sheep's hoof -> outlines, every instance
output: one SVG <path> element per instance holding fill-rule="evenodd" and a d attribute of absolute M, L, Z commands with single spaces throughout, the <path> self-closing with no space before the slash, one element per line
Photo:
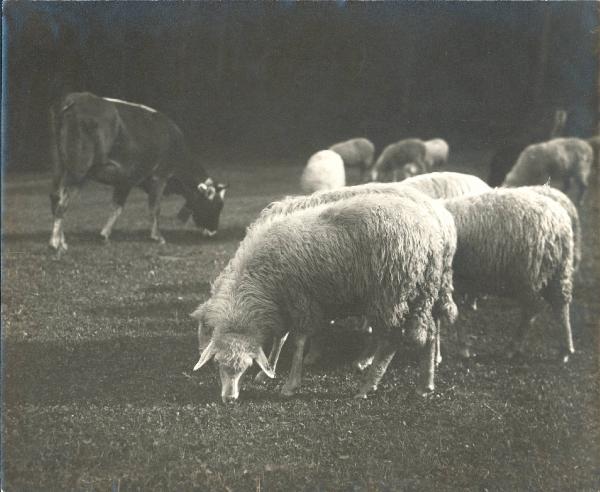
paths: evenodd
<path fill-rule="evenodd" d="M 434 390 L 434 386 L 430 386 L 422 388 L 417 388 L 415 389 L 415 393 L 420 397 L 425 398 L 433 394 Z"/>
<path fill-rule="evenodd" d="M 66 254 L 68 248 L 66 243 L 62 242 L 61 242 L 57 244 L 50 243 L 49 246 L 50 251 L 55 254 L 55 259 L 60 260 L 63 255 Z"/>
<path fill-rule="evenodd" d="M 464 347 L 459 350 L 458 354 L 461 359 L 466 360 L 470 359 L 472 356 L 472 355 L 469 348 L 465 347 Z"/>
<path fill-rule="evenodd" d="M 294 395 L 295 393 L 295 388 L 290 387 L 286 385 L 285 384 L 282 388 L 281 393 L 284 397 L 290 397 Z"/>
<path fill-rule="evenodd" d="M 267 378 L 266 374 L 262 371 L 259 371 L 261 372 L 257 373 L 254 379 L 254 380 L 256 383 L 265 384 L 267 380 Z"/>
<path fill-rule="evenodd" d="M 150 237 L 152 238 L 151 239 L 157 243 L 157 244 L 162 245 L 166 244 L 166 242 L 163 236 L 159 236 L 155 235 Z"/>
<path fill-rule="evenodd" d="M 100 233 L 100 238 L 102 242 L 104 245 L 108 245 L 110 244 L 110 240 L 109 236 L 106 235 L 102 233 Z"/>
<path fill-rule="evenodd" d="M 354 399 L 367 399 L 367 393 L 361 391 L 354 395 Z"/>
<path fill-rule="evenodd" d="M 571 351 L 563 353 L 562 353 L 559 358 L 560 362 L 563 364 L 567 364 L 569 361 L 570 357 L 574 352 L 575 351 Z"/>

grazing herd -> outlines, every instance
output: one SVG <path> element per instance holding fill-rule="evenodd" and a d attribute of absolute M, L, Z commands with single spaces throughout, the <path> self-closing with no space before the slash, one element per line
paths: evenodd
<path fill-rule="evenodd" d="M 569 312 L 573 287 L 573 273 L 581 264 L 581 230 L 577 206 L 581 206 L 592 170 L 597 166 L 598 139 L 560 138 L 542 142 L 528 142 L 502 177 L 502 187 L 493 188 L 473 175 L 442 171 L 448 162 L 449 146 L 444 140 L 405 139 L 386 146 L 376 160 L 374 145 L 364 137 L 347 140 L 311 155 L 300 179 L 304 196 L 291 196 L 269 204 L 249 228 L 236 253 L 212 285 L 210 298 L 191 314 L 198 322 L 199 357 L 195 371 L 214 359 L 219 368 L 223 402 L 235 401 L 239 395 L 241 377 L 256 362 L 263 375 L 274 378 L 280 353 L 288 338 L 293 345 L 291 370 L 280 392 L 288 397 L 299 390 L 307 345 L 318 355 L 321 333 L 334 320 L 350 316 L 361 317 L 372 334 L 356 366 L 366 370 L 355 395 L 362 399 L 375 390 L 400 345 L 416 351 L 421 364 L 417 393 L 425 395 L 434 390 L 436 365 L 441 363 L 441 343 L 455 325 L 461 357 L 471 356 L 468 338 L 458 312 L 475 306 L 478 297 L 491 295 L 513 299 L 520 307 L 521 319 L 514 330 L 507 357 L 525 353 L 524 338 L 545 300 L 558 327 L 559 359 L 565 363 L 574 351 Z M 151 239 L 164 242 L 158 227 L 161 196 L 172 192 L 183 196 L 186 202 L 177 216 L 184 222 L 190 218 L 210 236 L 216 233 L 227 185 L 216 184 L 192 156 L 178 127 L 170 119 L 149 107 L 85 93 L 68 94 L 51 112 L 55 145 L 53 150 L 55 169 L 51 202 L 55 222 L 49 245 L 60 255 L 66 250 L 62 221 L 69 201 L 85 180 L 92 179 L 114 186 L 114 209 L 101 233 L 107 241 L 131 189 L 138 186 L 147 191 L 152 220 Z M 564 128 L 566 113 L 557 111 L 550 137 L 557 137 Z M 346 170 L 356 168 L 364 184 L 346 186 Z M 564 194 L 574 187 L 575 204 Z"/>

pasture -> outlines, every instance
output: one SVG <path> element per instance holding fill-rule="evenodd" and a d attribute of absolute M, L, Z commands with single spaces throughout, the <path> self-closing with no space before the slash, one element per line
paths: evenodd
<path fill-rule="evenodd" d="M 351 368 L 352 357 L 361 349 L 359 337 L 341 328 L 331 329 L 323 361 L 307 371 L 297 396 L 284 400 L 277 391 L 290 361 L 285 348 L 277 379 L 261 386 L 245 375 L 238 404 L 226 406 L 220 403 L 218 374 L 212 366 L 193 374 L 191 370 L 198 358 L 195 321 L 187 315 L 209 295 L 210 283 L 235 251 L 246 227 L 271 200 L 299 191 L 300 162 L 205 162 L 215 178 L 231 183 L 216 238 L 204 239 L 192 225 L 180 226 L 175 217 L 181 201 L 175 197 L 164 199 L 161 224 L 167 245 L 154 245 L 149 239 L 149 216 L 144 193 L 134 190 L 107 246 L 100 241 L 98 233 L 109 213 L 110 188 L 89 183 L 67 211 L 65 225 L 69 252 L 58 261 L 47 250 L 52 220 L 49 208 L 49 175 L 7 175 L 4 180 L 2 298 L 3 490 L 520 490 L 600 490 L 600 380 L 599 376 L 600 262 L 600 216 L 597 186 L 591 185 L 582 212 L 584 242 L 583 261 L 571 310 L 576 353 L 565 368 L 555 360 L 558 343 L 552 318 L 547 312 L 540 316 L 527 340 L 528 356 L 509 362 L 502 354 L 518 316 L 513 304 L 492 298 L 480 302 L 479 310 L 459 317 L 473 335 L 473 349 L 477 356 L 466 364 L 458 359 L 454 332 L 443 331 L 443 361 L 437 375 L 435 395 L 422 399 L 414 395 L 417 368 L 413 355 L 398 352 L 377 393 L 362 402 L 352 398 L 360 378 Z M 488 158 L 483 152 L 454 153 L 449 169 L 486 175 Z"/>

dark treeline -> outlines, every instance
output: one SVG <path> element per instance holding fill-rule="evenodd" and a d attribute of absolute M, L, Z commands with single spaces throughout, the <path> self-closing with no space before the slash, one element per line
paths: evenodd
<path fill-rule="evenodd" d="M 488 145 L 519 129 L 526 121 L 534 121 L 541 110 L 561 106 L 570 110 L 568 134 L 585 136 L 594 130 L 597 118 L 597 8 L 595 3 L 527 3 L 497 2 L 475 3 L 349 3 L 51 2 L 10 2 L 4 4 L 5 62 L 7 67 L 5 113 L 8 160 L 12 169 L 47 168 L 47 107 L 63 93 L 82 90 L 150 105 L 170 115 L 181 126 L 194 150 L 208 154 L 233 153 L 258 157 L 311 152 L 339 139 L 362 135 L 370 138 L 379 146 L 407 136 L 441 136 L 455 143 Z"/>

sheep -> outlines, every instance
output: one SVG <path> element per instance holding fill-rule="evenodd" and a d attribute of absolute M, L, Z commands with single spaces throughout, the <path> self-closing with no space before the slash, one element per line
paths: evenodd
<path fill-rule="evenodd" d="M 418 201 L 423 199 L 420 195 L 414 193 L 415 190 L 435 199 L 440 198 L 449 198 L 468 194 L 485 192 L 491 189 L 485 182 L 473 175 L 451 172 L 435 172 L 410 178 L 398 183 L 372 183 L 347 187 L 338 190 L 317 192 L 307 196 L 291 196 L 279 201 L 273 202 L 262 211 L 257 222 L 264 220 L 273 215 L 283 215 L 311 207 L 366 193 L 390 193 L 411 198 Z M 305 360 L 306 364 L 314 363 L 320 356 L 320 343 L 310 343 L 310 349 Z M 274 339 L 273 348 L 268 359 L 276 364 L 283 343 Z M 354 366 L 361 371 L 370 363 L 370 357 L 364 354 L 355 361 Z M 435 204 L 437 214 L 441 216 L 445 228 L 452 227 L 448 218 L 440 211 L 440 207 Z M 264 379 L 264 373 L 258 373 L 257 378 L 258 382 Z M 441 354 L 437 353 L 436 358 L 437 363 L 441 363 Z M 470 300 L 471 304 L 475 306 L 476 300 Z"/>
<path fill-rule="evenodd" d="M 548 139 L 552 139 L 564 136 L 564 131 L 568 115 L 566 110 L 562 109 L 555 109 L 551 114 L 540 115 L 535 112 L 528 118 L 529 122 L 525 125 L 525 129 L 521 128 L 517 134 L 510 137 L 503 142 L 502 146 L 496 149 L 490 162 L 490 170 L 487 182 L 490 186 L 495 187 L 500 186 L 522 151 L 529 145 Z"/>
<path fill-rule="evenodd" d="M 427 154 L 425 143 L 421 139 L 409 138 L 386 146 L 371 169 L 370 174 L 371 181 L 377 181 L 381 179 L 382 175 L 392 173 L 394 181 L 398 181 L 401 174 L 407 164 L 412 164 L 417 170 L 426 168 L 425 162 Z"/>
<path fill-rule="evenodd" d="M 372 167 L 374 156 L 374 146 L 372 142 L 365 138 L 354 138 L 352 139 L 337 143 L 329 147 L 329 150 L 333 151 L 340 155 L 346 167 L 356 167 L 359 169 L 362 179 L 364 179 L 365 173 Z"/>
<path fill-rule="evenodd" d="M 567 192 L 573 180 L 577 187 L 575 201 L 577 205 L 581 205 L 588 184 L 588 180 L 593 160 L 593 150 L 589 143 L 577 138 L 560 138 L 537 144 L 531 145 L 522 152 L 514 166 L 505 178 L 503 185 L 511 187 L 530 185 L 542 185 L 549 181 L 551 185 Z"/>
<path fill-rule="evenodd" d="M 563 335 L 561 353 L 563 362 L 567 362 L 569 357 L 574 351 L 569 316 L 572 288 L 573 258 L 573 235 L 570 217 L 560 204 L 536 191 L 516 188 L 512 189 L 495 189 L 486 193 L 444 200 L 446 207 L 454 217 L 458 240 L 453 266 L 456 292 L 464 291 L 478 295 L 484 293 L 514 298 L 521 306 L 521 321 L 516 330 L 509 357 L 523 352 L 523 339 L 535 316 L 539 311 L 538 301 L 543 298 L 549 303 L 559 322 Z M 459 323 L 458 330 L 462 356 L 469 357 L 469 350 L 466 343 L 466 335 Z"/>
<path fill-rule="evenodd" d="M 289 330 L 294 341 L 295 351 L 289 377 L 282 389 L 283 395 L 292 395 L 300 385 L 304 344 L 309 336 L 328 319 L 350 315 L 366 315 L 378 339 L 373 362 L 356 396 L 362 398 L 375 389 L 395 353 L 398 341 L 407 339 L 424 348 L 421 364 L 422 377 L 420 388 L 423 394 L 433 390 L 436 328 L 432 312 L 436 308 L 450 315 L 457 313 L 450 291 L 440 306 L 440 291 L 448 288 L 446 267 L 454 252 L 454 244 L 448 244 L 438 216 L 430 210 L 431 200 L 418 201 L 400 196 L 368 194 L 298 211 L 285 216 L 274 215 L 251 228 L 219 282 L 215 284 L 211 298 L 192 314 L 200 321 L 199 332 L 212 332 L 211 338 L 194 369 L 199 369 L 214 356 L 220 367 L 223 401 L 232 401 L 238 398 L 240 377 L 254 360 L 269 377 L 275 376 L 261 346 L 277 333 L 281 337 Z"/>
<path fill-rule="evenodd" d="M 386 147 L 376 162 L 371 171 L 371 181 L 378 181 L 382 173 L 392 172 L 394 181 L 400 181 L 419 174 L 428 173 L 446 164 L 447 162 L 449 150 L 448 144 L 442 139 L 439 138 L 425 141 L 418 139 L 406 139 Z"/>
<path fill-rule="evenodd" d="M 333 151 L 329 150 L 322 150 L 311 156 L 305 167 L 301 177 L 301 189 L 306 193 L 311 193 L 315 191 L 336 189 L 345 186 L 345 176 L 344 163 L 340 155 Z"/>

